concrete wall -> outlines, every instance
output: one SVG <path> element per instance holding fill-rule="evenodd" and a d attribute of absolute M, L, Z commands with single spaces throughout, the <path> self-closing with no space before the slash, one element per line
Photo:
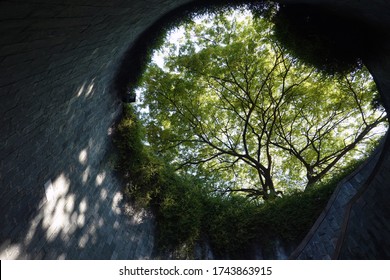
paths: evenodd
<path fill-rule="evenodd" d="M 349 204 L 359 191 L 364 188 L 367 181 L 378 163 L 383 150 L 383 142 L 371 156 L 371 157 L 352 173 L 341 181 L 332 195 L 323 211 L 307 235 L 301 243 L 289 257 L 291 259 L 298 259 L 302 260 L 311 259 L 331 259 L 335 257 L 337 249 L 338 242 L 342 239 L 344 222 L 349 210 Z"/>
<path fill-rule="evenodd" d="M 110 146 L 111 127 L 120 113 L 121 102 L 112 86 L 123 56 L 140 33 L 165 13 L 187 1 L 173 1 L 65 0 L 0 1 L 0 128 L 0 185 L 0 258 L 147 258 L 151 255 L 153 240 L 153 221 L 149 218 L 141 219 L 142 212 L 133 221 L 122 216 L 126 210 L 121 203 L 120 184 L 112 173 L 108 157 Z M 51 200 L 47 201 L 44 184 L 51 180 L 54 193 Z"/>
<path fill-rule="evenodd" d="M 112 127 L 121 110 L 119 94 L 115 89 L 114 83 L 126 53 L 139 35 L 164 14 L 192 0 L 9 0 L 0 2 L 0 128 L 0 258 L 104 258 L 150 258 L 153 248 L 153 219 L 146 213 L 126 207 L 120 195 L 120 183 L 113 173 L 109 158 L 111 142 Z M 307 0 L 304 2 L 337 3 L 337 11 L 363 18 L 390 27 L 389 4 L 385 1 L 363 1 Z M 384 61 L 390 62 L 388 49 L 383 49 L 370 59 L 372 70 L 388 103 L 390 96 L 388 75 L 390 68 Z M 387 166 L 383 166 L 376 177 L 377 183 L 386 190 L 390 181 Z M 354 203 L 352 213 L 358 213 L 359 204 Z M 347 243 L 351 228 L 347 227 L 345 239 Z M 132 218 L 127 218 L 125 212 L 131 212 Z M 377 242 L 374 233 L 371 244 Z M 340 246 L 342 252 L 352 252 Z M 385 158 L 389 158 L 390 154 L 386 152 Z M 388 221 L 386 213 L 384 222 Z"/>

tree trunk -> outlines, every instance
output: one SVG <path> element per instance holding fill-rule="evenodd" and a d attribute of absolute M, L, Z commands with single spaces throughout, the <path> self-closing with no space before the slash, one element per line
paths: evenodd
<path fill-rule="evenodd" d="M 318 181 L 315 175 L 314 177 L 313 174 L 308 172 L 307 175 L 308 182 L 307 183 L 304 191 L 306 191 L 312 188 L 317 181 Z"/>
<path fill-rule="evenodd" d="M 275 192 L 275 187 L 272 179 L 271 172 L 268 170 L 266 170 L 263 175 L 264 179 L 264 184 L 263 188 L 264 192 L 263 198 L 264 200 L 276 198 L 277 194 L 276 190 Z"/>

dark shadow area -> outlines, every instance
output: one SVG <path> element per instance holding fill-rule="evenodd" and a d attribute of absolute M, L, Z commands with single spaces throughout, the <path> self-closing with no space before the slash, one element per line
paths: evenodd
<path fill-rule="evenodd" d="M 302 4 L 282 4 L 279 10 L 273 18 L 275 25 L 275 37 L 295 56 L 323 71 L 330 74 L 334 74 L 340 72 L 350 72 L 357 68 L 361 68 L 363 64 L 362 60 L 373 51 L 375 46 L 383 43 L 384 38 L 389 30 L 381 26 L 376 26 L 359 18 L 354 17 L 349 14 L 340 14 L 328 7 L 316 5 Z"/>

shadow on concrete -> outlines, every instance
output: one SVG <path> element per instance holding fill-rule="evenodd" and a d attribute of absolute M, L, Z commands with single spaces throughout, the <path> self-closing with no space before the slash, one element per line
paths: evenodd
<path fill-rule="evenodd" d="M 102 89 L 93 78 L 76 88 L 71 99 L 58 109 L 58 114 L 52 117 L 62 121 L 66 117 L 66 122 L 59 123 L 52 119 L 52 132 L 47 140 L 46 150 L 37 157 L 40 171 L 35 178 L 25 178 L 20 165 L 16 169 L 20 178 L 9 177 L 10 186 L 14 183 L 25 184 L 24 191 L 10 191 L 2 197 L 1 216 L 5 225 L 1 232 L 0 259 L 146 259 L 150 257 L 154 242 L 153 238 L 154 226 L 153 217 L 145 210 L 137 211 L 125 202 L 121 193 L 121 182 L 114 170 L 112 135 L 115 127 L 107 121 L 120 115 L 120 106 L 105 110 L 113 115 L 99 120 L 92 112 L 91 101 L 95 98 L 96 91 Z M 105 135 L 98 131 L 106 126 Z M 51 175 L 48 170 L 61 170 Z M 78 108 L 84 108 L 80 114 L 71 112 L 78 112 Z M 11 197 L 8 204 L 3 198 Z M 82 117 L 86 120 L 80 124 L 79 119 Z M 34 143 L 26 143 L 33 146 L 29 149 L 34 149 Z M 29 154 L 30 159 L 35 159 L 33 154 Z M 32 182 L 40 182 L 34 186 Z M 48 162 L 41 162 L 46 158 Z"/>

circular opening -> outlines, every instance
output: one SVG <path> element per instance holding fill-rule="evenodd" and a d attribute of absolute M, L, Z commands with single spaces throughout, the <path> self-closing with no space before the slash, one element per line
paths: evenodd
<path fill-rule="evenodd" d="M 359 163 L 384 133 L 386 125 L 385 113 L 378 100 L 375 85 L 366 69 L 360 65 L 349 71 L 330 75 L 299 60 L 275 38 L 273 23 L 262 13 L 254 17 L 250 11 L 240 8 L 194 18 L 170 34 L 170 39 L 156 54 L 141 80 L 142 108 L 137 112 L 144 115 L 141 122 L 130 106 L 121 128 L 131 156 L 127 165 L 128 192 L 157 208 L 161 244 L 180 244 L 175 249 L 191 248 L 198 240 L 208 241 L 216 256 L 243 257 L 254 242 L 260 242 L 263 248 L 279 239 L 290 244 L 299 241 L 322 209 L 337 182 Z M 335 181 L 332 175 L 340 172 L 340 176 Z"/>
<path fill-rule="evenodd" d="M 247 9 L 235 10 L 200 16 L 172 31 L 160 50 L 155 52 L 152 63 L 148 65 L 138 92 L 142 103 L 138 105 L 146 131 L 147 141 L 156 152 L 179 171 L 209 180 L 215 185 L 215 189 L 223 193 L 245 193 L 250 197 L 266 199 L 292 190 L 308 188 L 328 177 L 330 173 L 347 166 L 367 155 L 372 147 L 385 132 L 386 114 L 380 105 L 375 107 L 377 93 L 374 82 L 365 68 L 358 68 L 347 74 L 327 75 L 295 58 L 275 39 L 272 22 L 261 16 L 256 17 Z"/>

